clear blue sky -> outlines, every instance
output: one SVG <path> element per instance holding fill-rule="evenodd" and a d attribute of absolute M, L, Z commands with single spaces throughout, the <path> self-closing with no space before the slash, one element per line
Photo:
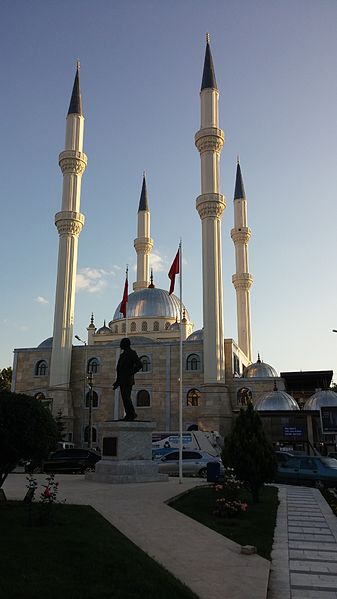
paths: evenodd
<path fill-rule="evenodd" d="M 130 264 L 130 284 L 134 276 L 136 221 L 143 169 L 147 174 L 157 286 L 168 288 L 167 272 L 182 236 L 184 249 L 184 302 L 197 329 L 202 326 L 201 273 L 201 226 L 194 202 L 200 191 L 200 157 L 194 146 L 194 134 L 199 128 L 199 95 L 205 47 L 205 32 L 209 31 L 220 97 L 220 124 L 226 138 L 221 161 L 221 190 L 228 202 L 222 222 L 225 336 L 236 338 L 235 292 L 230 279 L 234 271 L 234 247 L 229 235 L 233 224 L 233 195 L 237 153 L 240 157 L 248 203 L 248 219 L 253 232 L 249 247 L 250 271 L 255 279 L 251 292 L 254 357 L 258 353 L 278 370 L 336 369 L 337 337 L 330 330 L 337 327 L 336 233 L 337 199 L 337 35 L 337 3 L 333 0 L 123 0 L 79 0 L 2 0 L 0 31 L 1 78 L 0 111 L 1 292 L 0 309 L 1 326 L 0 367 L 10 366 L 14 347 L 33 347 L 52 334 L 58 243 L 54 217 L 61 204 L 62 175 L 58 165 L 58 153 L 64 149 L 65 122 L 75 71 L 75 59 L 81 60 L 81 84 L 85 117 L 85 149 L 89 164 L 83 178 L 81 209 L 87 219 L 79 241 L 78 267 L 80 287 L 76 295 L 75 332 L 84 339 L 92 310 L 98 326 L 111 319 L 122 294 L 125 264 Z"/>

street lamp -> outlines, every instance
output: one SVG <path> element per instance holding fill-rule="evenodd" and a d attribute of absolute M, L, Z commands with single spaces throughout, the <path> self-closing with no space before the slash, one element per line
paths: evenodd
<path fill-rule="evenodd" d="M 84 399 L 86 404 L 86 392 L 85 394 L 86 386 L 86 380 L 88 381 L 89 391 L 89 403 L 88 426 L 88 448 L 91 449 L 92 447 L 92 415 L 93 393 L 93 374 L 90 370 L 87 377 L 87 342 L 83 340 L 76 334 L 74 338 L 83 343 L 86 349 L 85 356 L 85 367 L 84 390 Z"/>

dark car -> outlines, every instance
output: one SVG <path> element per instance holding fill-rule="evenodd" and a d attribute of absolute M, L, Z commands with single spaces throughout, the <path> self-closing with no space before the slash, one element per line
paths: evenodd
<path fill-rule="evenodd" d="M 40 467 L 32 463 L 27 463 L 25 467 L 26 472 L 34 472 L 38 471 L 48 473 L 83 473 L 88 470 L 93 470 L 96 464 L 101 458 L 100 454 L 92 450 L 77 448 L 71 448 L 67 449 L 61 449 L 54 452 L 49 455 L 48 459 L 43 460 Z"/>
<path fill-rule="evenodd" d="M 337 460 L 329 457 L 307 456 L 299 457 L 295 456 L 288 459 L 282 463 L 278 462 L 278 469 L 276 477 L 276 482 L 292 483 L 298 485 L 312 485 L 318 488 L 331 487 L 337 487 Z"/>

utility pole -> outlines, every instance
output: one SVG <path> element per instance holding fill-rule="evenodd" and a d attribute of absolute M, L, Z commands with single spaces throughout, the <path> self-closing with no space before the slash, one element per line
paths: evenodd
<path fill-rule="evenodd" d="M 92 415 L 93 393 L 93 373 L 90 371 L 88 375 L 89 397 L 89 406 L 88 433 L 88 448 L 91 449 L 92 447 Z"/>

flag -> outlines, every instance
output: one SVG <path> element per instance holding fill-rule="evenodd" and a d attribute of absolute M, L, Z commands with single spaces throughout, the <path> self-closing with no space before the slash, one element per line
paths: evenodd
<path fill-rule="evenodd" d="M 176 275 L 179 274 L 180 270 L 180 248 L 179 248 L 172 264 L 169 271 L 168 276 L 169 277 L 171 281 L 170 285 L 169 294 L 172 294 L 174 290 L 175 280 Z"/>
<path fill-rule="evenodd" d="M 125 319 L 126 317 L 127 306 L 128 296 L 128 268 L 126 271 L 126 276 L 124 288 L 123 297 L 120 306 L 120 310 L 119 310 L 123 315 Z"/>

